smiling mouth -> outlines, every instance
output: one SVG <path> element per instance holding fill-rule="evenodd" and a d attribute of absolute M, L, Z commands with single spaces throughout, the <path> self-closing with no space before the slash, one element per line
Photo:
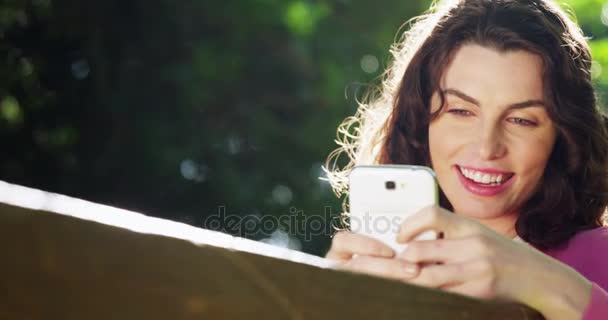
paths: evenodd
<path fill-rule="evenodd" d="M 465 168 L 457 165 L 458 169 L 465 178 L 470 181 L 483 186 L 500 186 L 504 184 L 511 179 L 514 175 L 514 173 L 488 173 Z"/>

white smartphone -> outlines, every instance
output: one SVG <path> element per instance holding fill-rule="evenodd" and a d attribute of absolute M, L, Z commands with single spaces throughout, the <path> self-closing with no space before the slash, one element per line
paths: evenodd
<path fill-rule="evenodd" d="M 421 209 L 438 203 L 438 188 L 433 170 L 427 167 L 406 165 L 377 165 L 373 166 L 357 166 L 352 169 L 349 176 L 349 226 L 351 231 L 375 238 L 387 244 L 398 252 L 406 247 L 396 242 L 396 237 L 401 223 L 405 217 L 415 213 Z M 437 233 L 433 231 L 427 231 L 416 238 L 416 240 L 431 240 L 437 238 Z"/>

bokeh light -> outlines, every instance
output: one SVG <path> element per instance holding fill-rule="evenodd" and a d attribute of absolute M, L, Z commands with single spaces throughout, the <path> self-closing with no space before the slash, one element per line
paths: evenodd
<path fill-rule="evenodd" d="M 375 55 L 364 55 L 361 59 L 360 63 L 361 67 L 362 70 L 367 73 L 374 73 L 378 71 L 379 67 L 379 62 Z"/>
<path fill-rule="evenodd" d="M 274 201 L 280 205 L 285 206 L 289 204 L 292 200 L 293 196 L 293 194 L 290 188 L 284 185 L 278 185 L 273 188 L 272 193 L 272 197 Z"/>

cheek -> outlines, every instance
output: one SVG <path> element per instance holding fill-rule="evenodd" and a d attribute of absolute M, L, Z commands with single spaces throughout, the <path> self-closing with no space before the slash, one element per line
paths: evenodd
<path fill-rule="evenodd" d="M 449 128 L 440 121 L 436 120 L 437 121 L 429 126 L 429 152 L 431 160 L 431 165 L 435 170 L 440 169 L 442 165 L 449 163 L 448 158 L 454 145 L 453 136 L 450 136 L 449 132 Z"/>
<path fill-rule="evenodd" d="M 552 149 L 552 144 L 545 143 L 533 144 L 527 143 L 529 144 L 523 144 L 518 148 L 512 148 L 513 151 L 520 154 L 513 159 L 517 159 L 516 163 L 519 163 L 520 171 L 531 178 L 536 178 L 540 179 L 544 171 Z"/>
<path fill-rule="evenodd" d="M 516 152 L 520 155 L 516 157 L 524 170 L 532 172 L 543 172 L 547 162 L 553 150 L 556 139 L 556 133 L 554 128 L 548 128 L 533 134 L 517 138 L 517 145 L 510 148 L 512 152 Z"/>
<path fill-rule="evenodd" d="M 462 131 L 455 130 L 445 121 L 438 119 L 429 126 L 429 148 L 433 169 L 437 166 L 448 165 L 450 164 L 449 158 L 451 158 L 466 142 L 466 138 Z"/>
<path fill-rule="evenodd" d="M 429 127 L 428 141 L 429 145 L 429 151 L 431 163 L 431 167 L 435 168 L 437 163 L 440 163 L 439 159 L 442 158 L 440 151 L 442 148 L 442 142 L 445 142 L 445 139 L 441 139 L 442 134 L 438 129 L 437 125 L 431 124 Z"/>
<path fill-rule="evenodd" d="M 554 147 L 555 139 L 553 135 L 548 135 L 536 140 L 535 137 L 530 137 L 526 140 L 523 140 L 510 148 L 511 156 L 511 162 L 514 166 L 514 168 L 520 175 L 521 179 L 519 179 L 520 191 L 522 193 L 531 195 L 535 193 L 541 182 L 549 158 Z"/>

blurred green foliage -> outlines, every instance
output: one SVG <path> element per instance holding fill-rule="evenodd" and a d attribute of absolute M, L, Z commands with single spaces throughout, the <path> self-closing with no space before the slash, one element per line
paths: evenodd
<path fill-rule="evenodd" d="M 594 63 L 592 75 L 595 81 L 597 90 L 602 102 L 602 107 L 605 107 L 606 102 L 605 98 L 608 88 L 608 26 L 608 1 L 594 0 L 568 0 L 560 2 L 565 9 L 574 14 L 579 24 L 588 38 L 592 52 Z"/>
<path fill-rule="evenodd" d="M 0 179 L 202 226 L 203 220 L 223 206 L 228 213 L 244 216 L 281 215 L 296 209 L 310 215 L 322 215 L 328 205 L 337 216 L 341 206 L 325 182 L 318 180 L 325 157 L 334 147 L 336 125 L 356 110 L 356 98 L 366 90 L 368 83 L 380 76 L 389 59 L 388 49 L 403 22 L 427 9 L 429 0 L 400 1 L 388 0 L 382 2 L 341 0 L 230 0 L 222 1 L 116 0 L 94 1 L 56 0 L 0 0 L 0 127 Z M 602 0 L 574 0 L 566 2 L 576 13 L 583 29 L 591 39 L 598 90 L 603 94 L 608 87 L 608 30 L 602 21 L 608 21 L 608 9 Z M 329 241 L 327 234 L 306 242 L 300 236 L 301 250 L 322 254 Z M 250 237 L 260 239 L 269 235 L 255 234 Z"/>

